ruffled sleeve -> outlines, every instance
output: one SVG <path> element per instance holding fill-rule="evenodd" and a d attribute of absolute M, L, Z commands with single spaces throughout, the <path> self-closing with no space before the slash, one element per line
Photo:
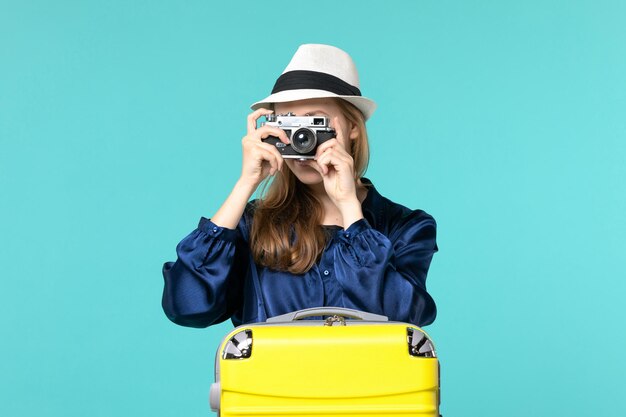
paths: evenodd
<path fill-rule="evenodd" d="M 427 291 L 425 283 L 428 270 L 434 253 L 438 251 L 436 240 L 436 222 L 431 216 L 420 210 L 416 210 L 400 219 L 387 236 L 371 227 L 365 218 L 354 223 L 347 229 L 338 233 L 339 242 L 335 247 L 335 267 L 337 271 L 337 277 L 343 290 L 343 299 L 345 307 L 386 315 L 390 320 L 412 323 L 422 326 L 432 323 L 436 316 L 436 304 Z"/>
<path fill-rule="evenodd" d="M 248 266 L 247 245 L 242 237 L 244 222 L 243 217 L 236 230 L 218 226 L 209 219 L 202 216 L 197 228 L 179 242 L 176 248 L 177 258 L 176 262 L 166 262 L 163 266 L 164 288 L 162 300 L 162 307 L 167 317 L 176 324 L 192 327 L 205 327 L 225 321 L 242 308 L 243 298 L 243 280 Z"/>

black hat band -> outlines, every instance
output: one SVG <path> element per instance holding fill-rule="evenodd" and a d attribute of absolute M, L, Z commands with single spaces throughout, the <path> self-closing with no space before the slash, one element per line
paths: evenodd
<path fill-rule="evenodd" d="M 281 91 L 304 89 L 315 89 L 328 91 L 339 95 L 362 96 L 359 88 L 353 86 L 339 78 L 329 74 L 320 72 L 303 70 L 294 70 L 282 74 L 277 80 L 272 90 L 271 94 L 277 93 Z"/>

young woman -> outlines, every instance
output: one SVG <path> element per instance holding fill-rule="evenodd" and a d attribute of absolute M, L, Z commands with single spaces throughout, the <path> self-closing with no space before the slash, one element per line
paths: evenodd
<path fill-rule="evenodd" d="M 368 141 L 365 122 L 377 107 L 373 101 L 361 96 L 356 68 L 348 53 L 329 45 L 307 44 L 300 47 L 277 82 L 270 96 L 252 105 L 253 112 L 248 117 L 247 133 L 242 142 L 243 153 L 242 172 L 230 195 L 211 219 L 201 217 L 198 227 L 176 246 L 178 259 L 163 265 L 165 283 L 162 305 L 168 319 L 183 326 L 204 327 L 231 319 L 234 325 L 264 321 L 270 317 L 305 308 L 327 306 L 350 308 L 388 316 L 390 320 L 412 323 L 422 326 L 432 323 L 436 315 L 436 305 L 426 289 L 425 282 L 432 257 L 437 250 L 435 219 L 422 210 L 411 210 L 380 195 L 369 180 L 363 177 L 368 161 Z M 318 145 L 314 160 L 301 161 L 282 157 L 277 147 L 261 140 L 273 135 L 288 145 L 289 139 L 282 129 L 267 125 L 257 128 L 257 119 L 273 112 L 277 114 L 316 115 L 328 117 L 337 137 Z M 267 188 L 262 198 L 248 202 L 252 195 L 264 181 Z"/>

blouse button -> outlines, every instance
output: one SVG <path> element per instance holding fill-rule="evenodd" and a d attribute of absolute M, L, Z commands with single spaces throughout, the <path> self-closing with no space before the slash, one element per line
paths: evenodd
<path fill-rule="evenodd" d="M 324 270 L 323 273 L 325 276 L 328 276 L 330 272 L 328 270 Z"/>
<path fill-rule="evenodd" d="M 348 231 L 346 234 L 345 232 L 345 237 L 348 238 L 350 237 L 350 233 Z"/>
<path fill-rule="evenodd" d="M 217 233 L 218 230 L 217 227 L 213 227 L 212 231 L 214 232 L 212 233 Z"/>

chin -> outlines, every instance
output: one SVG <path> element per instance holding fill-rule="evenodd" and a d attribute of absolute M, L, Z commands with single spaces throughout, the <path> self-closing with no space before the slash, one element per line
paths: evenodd
<path fill-rule="evenodd" d="M 313 185 L 318 184 L 323 182 L 322 176 L 318 173 L 316 172 L 312 174 L 296 174 L 297 179 L 304 184 L 309 185 Z"/>
<path fill-rule="evenodd" d="M 318 184 L 323 182 L 322 176 L 314 168 L 303 166 L 298 166 L 296 162 L 292 161 L 286 161 L 287 165 L 292 172 L 301 183 L 308 185 L 313 185 Z"/>

